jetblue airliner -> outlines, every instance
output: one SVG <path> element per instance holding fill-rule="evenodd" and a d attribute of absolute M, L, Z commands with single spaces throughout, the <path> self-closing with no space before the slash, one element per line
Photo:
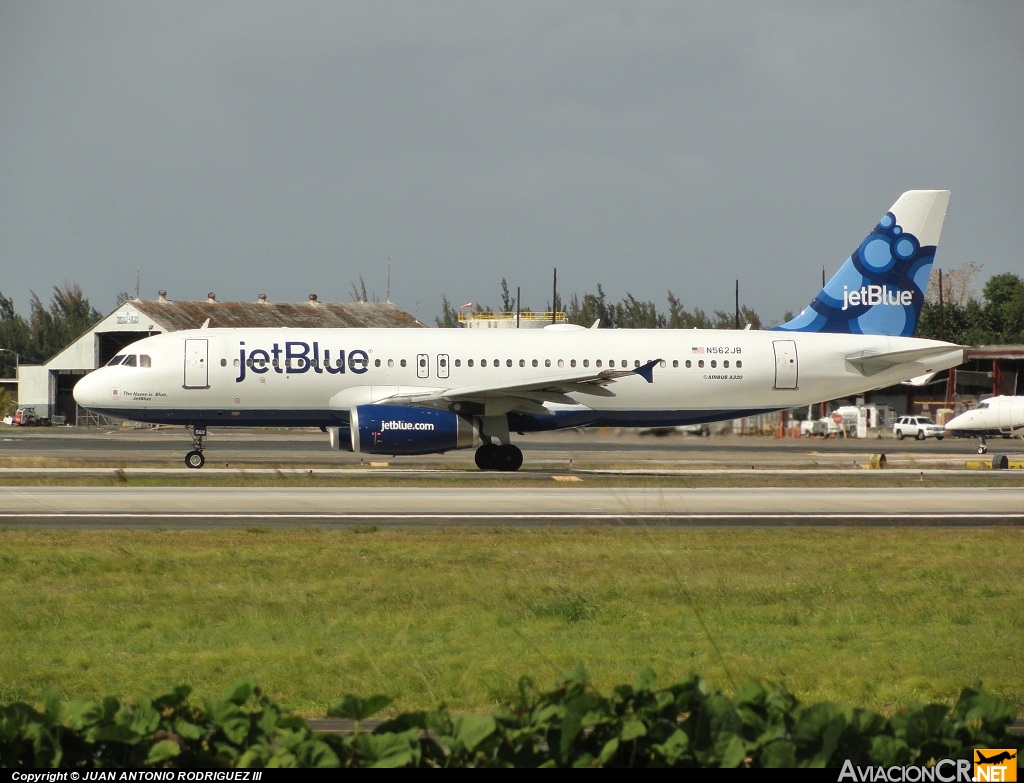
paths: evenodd
<path fill-rule="evenodd" d="M 185 465 L 197 469 L 204 464 L 203 445 L 210 426 L 321 427 L 335 448 L 376 455 L 413 455 L 476 447 L 475 462 L 482 470 L 518 470 L 524 458 L 509 434 L 592 426 L 657 427 L 710 422 L 797 407 L 907 381 L 920 381 L 965 361 L 962 346 L 913 338 L 948 202 L 949 190 L 905 192 L 802 313 L 774 330 L 603 330 L 563 324 L 528 330 L 420 329 L 197 329 L 160 334 L 136 342 L 78 383 L 73 394 L 80 405 L 104 414 L 150 423 L 186 425 L 193 437 Z"/>

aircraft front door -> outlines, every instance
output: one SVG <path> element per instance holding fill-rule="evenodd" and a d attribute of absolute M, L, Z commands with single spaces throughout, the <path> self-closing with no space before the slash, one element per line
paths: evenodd
<path fill-rule="evenodd" d="M 186 339 L 184 355 L 184 379 L 183 388 L 190 389 L 200 389 L 209 388 L 208 375 L 208 339 Z"/>
<path fill-rule="evenodd" d="M 773 342 L 774 351 L 776 363 L 775 382 L 774 388 L 780 390 L 792 390 L 798 388 L 798 364 L 796 342 L 792 340 L 778 340 Z"/>
<path fill-rule="evenodd" d="M 417 378 L 429 378 L 429 358 L 427 354 L 418 354 L 416 360 L 417 374 Z"/>

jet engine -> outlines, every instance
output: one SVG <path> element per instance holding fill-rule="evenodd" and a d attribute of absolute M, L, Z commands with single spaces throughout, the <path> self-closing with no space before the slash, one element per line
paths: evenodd
<path fill-rule="evenodd" d="M 472 420 L 446 410 L 397 405 L 363 405 L 351 409 L 349 415 L 352 450 L 357 453 L 397 455 L 415 455 L 435 453 L 476 446 L 480 441 L 478 425 Z"/>

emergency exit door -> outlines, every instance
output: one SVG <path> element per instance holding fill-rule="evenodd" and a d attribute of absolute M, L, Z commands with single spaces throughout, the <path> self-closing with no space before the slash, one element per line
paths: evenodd
<path fill-rule="evenodd" d="M 775 382 L 774 388 L 780 390 L 793 390 L 798 388 L 798 361 L 796 343 L 792 340 L 778 340 L 773 342 L 776 363 Z"/>
<path fill-rule="evenodd" d="M 202 389 L 209 388 L 208 375 L 208 339 L 185 339 L 184 368 L 184 379 L 183 388 L 190 389 Z"/>

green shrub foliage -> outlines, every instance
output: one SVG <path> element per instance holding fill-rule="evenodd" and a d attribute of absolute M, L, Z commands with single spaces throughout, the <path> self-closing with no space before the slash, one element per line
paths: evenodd
<path fill-rule="evenodd" d="M 658 689 L 652 672 L 644 671 L 634 683 L 599 694 L 581 667 L 548 691 L 539 691 L 530 677 L 521 679 L 518 700 L 489 714 L 452 714 L 444 707 L 366 723 L 388 707 L 389 698 L 346 696 L 329 705 L 328 715 L 353 721 L 352 732 L 320 733 L 267 698 L 251 680 L 238 681 L 221 700 L 195 701 L 188 686 L 128 706 L 115 699 L 63 702 L 56 691 L 46 691 L 42 711 L 20 701 L 0 707 L 0 766 L 80 768 L 396 767 L 840 767 L 848 759 L 858 766 L 926 765 L 944 758 L 971 758 L 974 748 L 1021 748 L 1021 737 L 1010 732 L 1015 715 L 1010 705 L 978 684 L 964 689 L 953 708 L 940 704 L 906 707 L 890 717 L 840 703 L 801 704 L 783 685 L 749 682 L 730 697 L 711 689 L 698 676 Z"/>

